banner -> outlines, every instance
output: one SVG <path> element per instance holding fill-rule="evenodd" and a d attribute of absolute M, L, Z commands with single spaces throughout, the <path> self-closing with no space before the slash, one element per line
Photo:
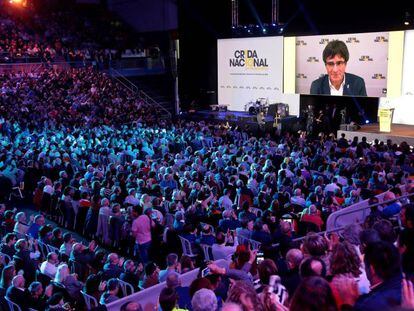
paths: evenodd
<path fill-rule="evenodd" d="M 279 37 L 242 38 L 232 39 L 222 39 L 218 40 L 218 99 L 219 105 L 228 105 L 228 110 L 237 111 L 246 111 L 250 102 L 255 101 L 260 98 L 268 99 L 269 103 L 277 102 L 282 91 L 283 71 L 283 37 Z"/>

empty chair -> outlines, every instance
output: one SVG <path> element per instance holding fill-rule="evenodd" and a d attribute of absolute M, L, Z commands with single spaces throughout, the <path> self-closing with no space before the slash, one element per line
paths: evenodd
<path fill-rule="evenodd" d="M 87 310 L 91 310 L 93 308 L 98 307 L 98 302 L 95 297 L 92 296 L 87 294 L 82 290 L 81 289 L 81 293 L 85 301 L 85 302 L 87 309 Z"/>
<path fill-rule="evenodd" d="M 119 285 L 124 297 L 130 295 L 134 293 L 134 289 L 132 285 L 129 283 L 119 279 L 118 277 L 118 279 Z"/>
<path fill-rule="evenodd" d="M 207 261 L 212 261 L 214 260 L 212 252 L 212 246 L 205 244 L 200 244 L 201 249 L 202 248 L 204 256 L 204 259 Z"/>
<path fill-rule="evenodd" d="M 6 296 L 4 297 L 7 302 L 10 311 L 22 311 L 19 305 L 18 305 L 12 301 L 7 297 Z"/>
<path fill-rule="evenodd" d="M 190 257 L 195 257 L 198 255 L 193 253 L 191 243 L 190 241 L 180 236 L 179 237 L 181 242 L 183 254 Z"/>

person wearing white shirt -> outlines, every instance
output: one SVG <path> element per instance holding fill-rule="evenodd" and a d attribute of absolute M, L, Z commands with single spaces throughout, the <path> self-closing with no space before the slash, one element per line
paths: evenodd
<path fill-rule="evenodd" d="M 331 183 L 325 186 L 325 193 L 330 193 L 334 194 L 336 189 L 340 189 L 340 188 L 337 184 L 337 177 L 335 177 L 333 178 Z"/>
<path fill-rule="evenodd" d="M 57 266 L 59 263 L 58 255 L 56 253 L 53 252 L 49 253 L 48 252 L 47 258 L 48 259 L 41 264 L 40 269 L 41 273 L 42 273 L 49 276 L 49 277 L 54 278 L 57 271 Z"/>
<path fill-rule="evenodd" d="M 219 231 L 216 235 L 216 241 L 217 242 L 212 245 L 212 253 L 214 260 L 225 259 L 231 259 L 231 257 L 235 252 L 237 248 L 238 244 L 238 240 L 236 234 L 234 237 L 234 245 L 232 246 L 226 246 L 227 239 L 225 234 Z"/>
<path fill-rule="evenodd" d="M 226 189 L 224 189 L 223 194 L 224 195 L 219 198 L 219 206 L 224 208 L 225 209 L 232 209 L 233 204 L 230 198 L 229 197 L 229 191 L 226 187 Z"/>
<path fill-rule="evenodd" d="M 294 196 L 291 197 L 291 204 L 295 204 L 304 207 L 306 206 L 306 200 L 303 198 L 302 193 L 300 188 L 296 188 L 294 192 Z"/>

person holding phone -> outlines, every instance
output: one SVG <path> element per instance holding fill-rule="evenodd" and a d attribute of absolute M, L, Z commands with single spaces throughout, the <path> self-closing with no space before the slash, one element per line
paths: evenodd
<path fill-rule="evenodd" d="M 323 60 L 327 74 L 313 81 L 311 85 L 310 94 L 321 95 L 335 95 L 340 96 L 344 95 L 357 96 L 367 96 L 364 79 L 358 76 L 350 73 L 346 73 L 346 68 L 349 58 L 349 52 L 345 42 L 338 40 L 333 40 L 328 43 L 322 53 Z"/>

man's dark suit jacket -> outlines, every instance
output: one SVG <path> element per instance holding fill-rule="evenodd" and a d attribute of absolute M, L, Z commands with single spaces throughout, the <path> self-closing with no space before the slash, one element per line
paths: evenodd
<path fill-rule="evenodd" d="M 356 96 L 367 96 L 364 80 L 360 77 L 356 75 L 348 73 L 345 73 L 345 84 L 343 90 L 343 95 Z M 327 74 L 322 77 L 318 79 L 313 81 L 311 85 L 310 94 L 317 95 L 330 95 L 329 77 Z"/>
<path fill-rule="evenodd" d="M 23 291 L 13 286 L 10 286 L 7 290 L 6 295 L 11 301 L 19 305 L 23 311 L 27 310 L 30 306 L 29 305 L 31 298 L 30 294 L 26 289 Z"/>

